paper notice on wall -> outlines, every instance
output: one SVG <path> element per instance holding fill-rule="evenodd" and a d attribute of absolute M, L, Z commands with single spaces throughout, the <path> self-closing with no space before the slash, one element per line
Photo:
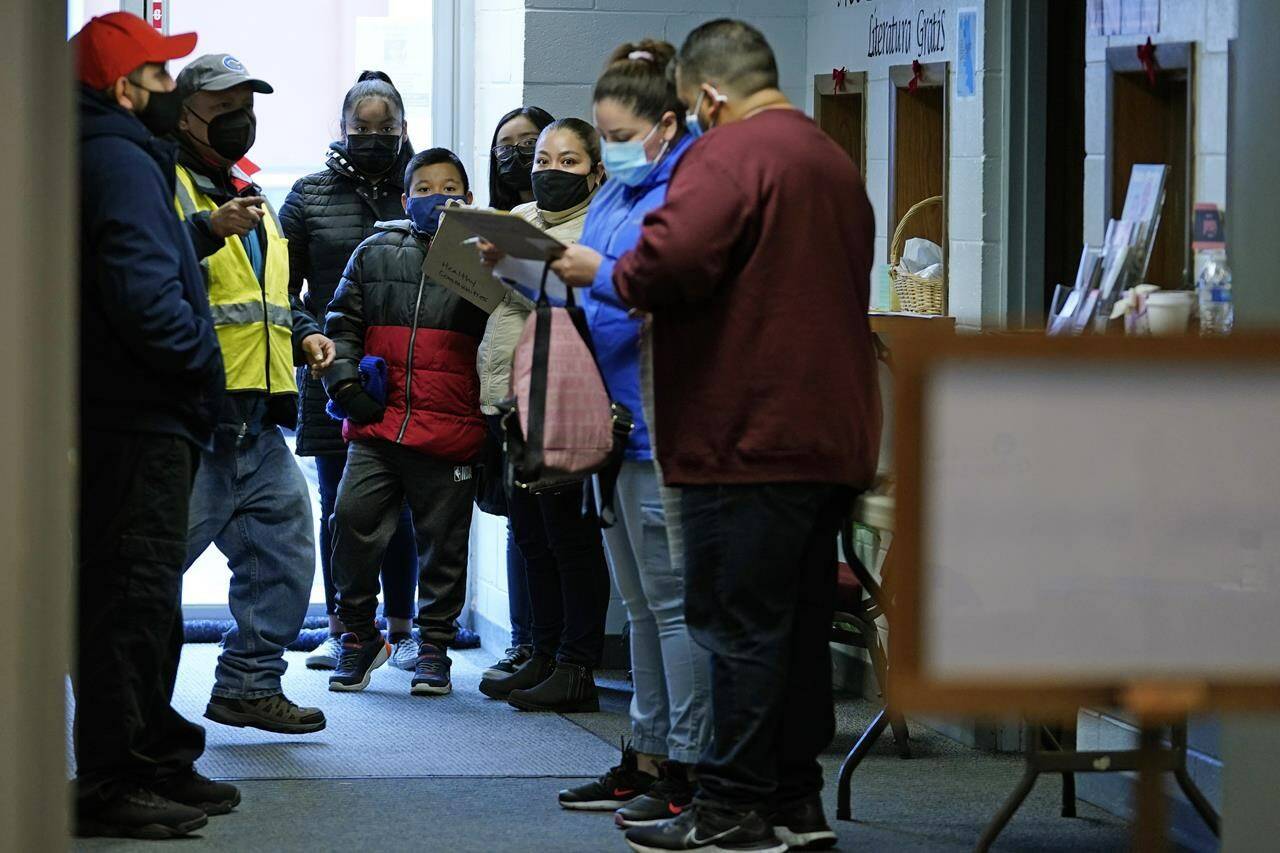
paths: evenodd
<path fill-rule="evenodd" d="M 505 296 L 506 288 L 480 260 L 470 229 L 453 219 L 445 211 L 440 227 L 423 264 L 423 272 L 427 279 L 450 289 L 488 313 L 493 313 Z"/>
<path fill-rule="evenodd" d="M 965 8 L 958 11 L 957 68 L 957 97 L 963 99 L 976 97 L 976 42 L 978 31 L 978 10 L 974 8 Z"/>
<path fill-rule="evenodd" d="M 1088 33 L 1094 36 L 1138 35 L 1153 35 L 1160 32 L 1161 0 L 1089 0 L 1088 9 Z"/>

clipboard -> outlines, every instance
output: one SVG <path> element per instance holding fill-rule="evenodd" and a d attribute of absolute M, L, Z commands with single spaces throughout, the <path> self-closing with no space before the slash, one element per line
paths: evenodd
<path fill-rule="evenodd" d="M 519 216 L 499 211 L 456 208 L 448 210 L 447 218 L 469 230 L 469 234 L 480 236 L 513 258 L 538 261 L 543 263 L 558 258 L 568 247 Z"/>
<path fill-rule="evenodd" d="M 443 213 L 440 226 L 427 254 L 422 270 L 427 279 L 448 288 L 491 315 L 505 298 L 507 287 L 481 262 L 477 249 L 469 239 L 472 235 L 470 229 L 456 218 L 462 208 L 449 208 Z"/>

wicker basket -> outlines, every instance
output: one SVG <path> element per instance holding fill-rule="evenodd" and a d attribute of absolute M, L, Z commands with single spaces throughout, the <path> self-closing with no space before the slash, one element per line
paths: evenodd
<path fill-rule="evenodd" d="M 913 205 L 901 219 L 894 232 L 890 249 L 890 277 L 893 290 L 903 311 L 920 314 L 939 315 L 943 313 L 946 293 L 946 276 L 930 279 L 924 279 L 903 269 L 900 262 L 906 227 L 915 214 L 932 205 L 941 205 L 943 199 L 940 195 L 925 199 Z"/>

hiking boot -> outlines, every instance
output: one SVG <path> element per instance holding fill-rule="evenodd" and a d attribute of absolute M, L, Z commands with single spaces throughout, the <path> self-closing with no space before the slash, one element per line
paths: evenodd
<path fill-rule="evenodd" d="M 112 837 L 154 840 L 183 837 L 205 826 L 209 820 L 206 813 L 197 808 L 172 801 L 142 787 L 134 787 L 106 801 L 90 806 L 80 806 L 76 821 L 76 835 L 80 837 Z"/>
<path fill-rule="evenodd" d="M 306 668 L 317 670 L 331 670 L 336 669 L 341 655 L 341 642 L 340 635 L 330 635 L 305 659 Z"/>
<path fill-rule="evenodd" d="M 491 699 L 506 700 L 513 690 L 534 688 L 550 676 L 555 666 L 554 659 L 549 656 L 535 653 L 529 659 L 519 666 L 513 674 L 496 678 L 483 677 L 479 686 L 480 692 Z"/>
<path fill-rule="evenodd" d="M 524 645 L 508 648 L 504 656 L 483 672 L 482 677 L 488 679 L 500 679 L 515 673 L 517 669 L 533 656 L 532 646 Z"/>
<path fill-rule="evenodd" d="M 339 663 L 334 673 L 329 679 L 329 690 L 336 692 L 353 692 L 365 689 L 370 681 L 372 671 L 387 661 L 391 650 L 379 632 L 375 638 L 362 642 L 352 633 L 343 633 L 342 638 L 342 651 Z"/>
<path fill-rule="evenodd" d="M 514 689 L 507 695 L 508 703 L 519 710 L 564 713 L 599 712 L 599 701 L 591 669 L 579 665 L 558 661 L 551 675 L 534 687 L 527 689 Z"/>
<path fill-rule="evenodd" d="M 211 697 L 204 715 L 209 720 L 233 727 L 249 727 L 280 734 L 304 734 L 318 732 L 326 727 L 326 718 L 319 708 L 297 706 L 282 693 L 251 699 L 239 699 L 217 696 Z"/>
<path fill-rule="evenodd" d="M 580 811 L 610 811 L 619 809 L 650 791 L 657 781 L 654 776 L 638 769 L 638 756 L 632 747 L 624 742 L 622 746 L 622 759 L 619 765 L 612 768 L 597 780 L 574 788 L 559 791 L 559 803 L 562 808 Z"/>
<path fill-rule="evenodd" d="M 199 809 L 209 816 L 224 815 L 230 813 L 241 801 L 240 791 L 234 786 L 226 783 L 216 782 L 196 772 L 194 768 L 189 771 L 155 781 L 148 786 L 152 792 L 164 798 L 177 803 Z"/>
<path fill-rule="evenodd" d="M 391 650 L 388 662 L 392 667 L 411 672 L 416 670 L 419 651 L 419 643 L 413 639 L 411 635 L 407 635 L 398 640 L 392 640 L 390 644 Z"/>
<path fill-rule="evenodd" d="M 658 781 L 645 793 L 618 810 L 615 815 L 615 824 L 621 828 L 651 825 L 678 816 L 691 805 L 696 791 L 688 776 L 688 765 L 673 761 L 665 761 L 658 765 Z"/>
<path fill-rule="evenodd" d="M 415 674 L 412 680 L 411 695 L 444 695 L 451 692 L 451 682 L 450 677 L 451 661 L 444 649 L 423 641 L 420 645 L 416 659 Z"/>
<path fill-rule="evenodd" d="M 742 813 L 695 805 L 683 811 L 680 816 L 648 826 L 637 827 L 627 831 L 626 840 L 635 853 L 665 853 L 669 851 L 702 851 L 713 853 L 786 853 L 788 846 L 775 835 L 771 826 L 755 812 Z"/>
<path fill-rule="evenodd" d="M 793 850 L 816 850 L 832 848 L 837 842 L 837 836 L 826 821 L 821 801 L 815 797 L 800 803 L 779 809 L 768 817 L 776 835 Z"/>

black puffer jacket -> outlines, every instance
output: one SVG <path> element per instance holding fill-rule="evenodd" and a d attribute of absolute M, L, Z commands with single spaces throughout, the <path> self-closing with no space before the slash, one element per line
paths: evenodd
<path fill-rule="evenodd" d="M 296 292 L 305 278 L 309 290 L 304 305 L 322 326 L 342 273 L 356 247 L 374 231 L 378 221 L 402 219 L 404 215 L 401 201 L 403 172 L 412 151 L 406 143 L 400 162 L 375 186 L 352 166 L 341 143 L 331 144 L 325 170 L 298 179 L 278 214 L 289 242 L 291 291 Z M 324 410 L 328 398 L 320 382 L 300 369 L 297 453 L 304 456 L 345 453 L 346 446 L 341 433 L 341 423 L 330 418 Z"/>

